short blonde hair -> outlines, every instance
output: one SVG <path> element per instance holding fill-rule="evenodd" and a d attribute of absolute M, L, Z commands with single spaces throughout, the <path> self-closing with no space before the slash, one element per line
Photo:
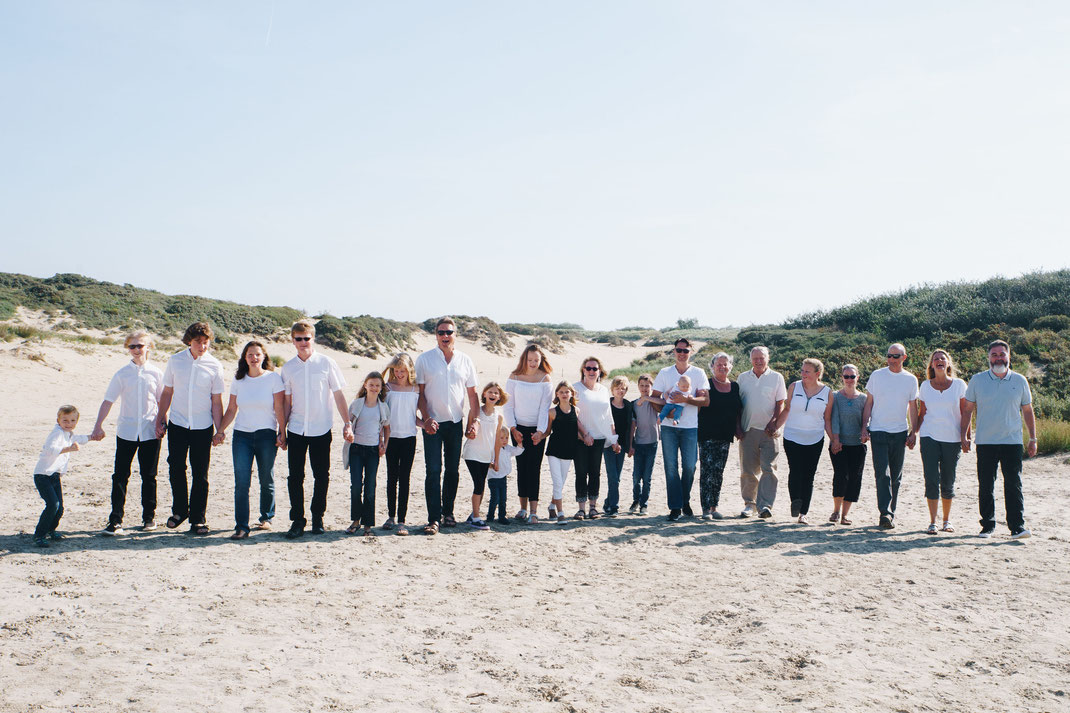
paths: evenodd
<path fill-rule="evenodd" d="M 148 331 L 141 329 L 129 333 L 124 340 L 124 348 L 128 348 L 135 339 L 140 340 L 148 346 L 154 345 L 154 338 Z"/>
<path fill-rule="evenodd" d="M 822 362 L 818 359 L 814 358 L 807 358 L 802 361 L 803 365 L 808 365 L 812 367 L 816 370 L 819 380 L 823 375 L 824 370 L 824 366 Z"/>
<path fill-rule="evenodd" d="M 68 404 L 60 406 L 57 412 L 57 420 L 61 417 L 65 415 L 73 414 L 80 417 L 80 414 L 76 406 Z"/>
<path fill-rule="evenodd" d="M 628 377 L 624 375 L 618 375 L 612 379 L 611 384 L 611 390 L 619 386 L 624 386 L 626 393 L 630 386 L 630 382 Z"/>
<path fill-rule="evenodd" d="M 409 385 L 415 385 L 416 381 L 415 376 L 415 368 L 412 360 L 407 353 L 402 352 L 393 357 L 383 372 L 383 379 L 388 383 L 392 381 L 394 377 L 394 371 L 397 366 L 404 366 L 408 373 L 408 381 Z"/>
<path fill-rule="evenodd" d="M 585 367 L 590 362 L 596 362 L 599 370 L 598 381 L 601 381 L 607 374 L 604 364 L 597 357 L 592 355 L 586 358 L 581 362 L 580 373 L 581 380 L 585 374 Z"/>
<path fill-rule="evenodd" d="M 314 324 L 310 321 L 306 319 L 302 319 L 293 323 L 291 330 L 291 336 L 298 334 L 310 334 L 315 336 L 316 332 Z"/>

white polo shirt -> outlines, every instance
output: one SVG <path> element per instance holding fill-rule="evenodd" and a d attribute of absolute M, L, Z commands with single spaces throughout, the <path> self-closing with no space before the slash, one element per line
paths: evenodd
<path fill-rule="evenodd" d="M 163 388 L 163 371 L 148 362 L 140 366 L 131 361 L 113 375 L 103 400 L 119 404 L 116 432 L 117 437 L 129 441 L 139 441 L 155 440 L 155 422 L 158 412 L 158 404 Z"/>
<path fill-rule="evenodd" d="M 418 385 L 424 385 L 424 394 L 430 417 L 437 422 L 458 422 L 462 420 L 464 406 L 467 401 L 467 388 L 478 386 L 477 373 L 473 363 L 467 355 L 455 350 L 449 363 L 446 362 L 444 354 L 440 348 L 435 347 L 419 355 L 415 363 L 416 380 Z"/>
<path fill-rule="evenodd" d="M 767 369 L 760 377 L 756 377 L 752 369 L 740 374 L 737 380 L 743 405 L 741 417 L 741 427 L 744 432 L 755 428 L 764 429 L 772 418 L 776 402 L 788 398 L 784 378 L 780 373 Z"/>
<path fill-rule="evenodd" d="M 682 376 L 686 376 L 690 379 L 692 393 L 697 396 L 698 392 L 704 390 L 709 391 L 709 382 L 704 370 L 690 363 L 685 372 L 681 374 L 674 364 L 660 370 L 653 383 L 652 389 L 662 394 L 663 399 L 676 387 L 679 380 Z M 675 426 L 667 419 L 661 423 L 661 428 L 677 428 L 684 429 L 691 428 L 698 429 L 698 413 L 699 407 L 689 404 L 683 404 L 683 413 Z"/>
<path fill-rule="evenodd" d="M 207 353 L 195 360 L 188 348 L 171 356 L 166 366 L 163 378 L 163 385 L 174 390 L 169 416 L 169 421 L 175 425 L 192 430 L 200 430 L 213 426 L 212 409 L 212 396 L 224 392 L 224 381 L 222 364 L 214 357 Z"/>
<path fill-rule="evenodd" d="M 336 362 L 327 356 L 314 352 L 305 362 L 297 355 L 283 365 L 281 373 L 286 395 L 291 397 L 291 411 L 286 429 L 292 433 L 309 437 L 321 436 L 331 430 L 336 406 L 333 393 L 344 388 L 346 383 Z"/>

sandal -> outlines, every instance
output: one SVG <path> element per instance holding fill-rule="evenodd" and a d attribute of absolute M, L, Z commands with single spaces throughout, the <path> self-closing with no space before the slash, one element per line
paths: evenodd
<path fill-rule="evenodd" d="M 587 515 L 587 519 L 592 520 L 597 519 L 600 515 L 599 511 L 593 507 L 589 509 Z"/>
<path fill-rule="evenodd" d="M 166 527 L 169 529 L 175 529 L 179 527 L 183 521 L 182 519 L 179 519 L 171 515 L 166 522 Z"/>
<path fill-rule="evenodd" d="M 540 521 L 537 515 L 531 514 L 528 518 L 526 522 L 530 525 L 537 525 Z"/>
<path fill-rule="evenodd" d="M 526 510 L 520 509 L 514 517 L 515 520 L 520 521 L 524 521 L 528 518 L 528 514 Z"/>
<path fill-rule="evenodd" d="M 435 522 L 430 522 L 424 526 L 423 531 L 424 535 L 434 535 L 438 534 L 439 530 L 439 525 L 437 521 Z"/>
<path fill-rule="evenodd" d="M 840 519 L 840 514 L 837 510 L 830 515 L 828 522 L 834 524 Z"/>
<path fill-rule="evenodd" d="M 236 529 L 229 539 L 234 540 L 240 540 L 245 539 L 249 537 L 249 532 L 242 529 Z"/>
<path fill-rule="evenodd" d="M 548 519 L 553 520 L 557 519 L 557 509 L 551 506 L 548 511 Z"/>
<path fill-rule="evenodd" d="M 925 534 L 930 535 L 935 535 L 939 532 L 935 523 L 931 523 L 925 531 Z"/>
<path fill-rule="evenodd" d="M 408 536 L 409 532 L 404 522 L 400 522 L 402 523 L 398 523 L 395 534 L 399 536 Z"/>
<path fill-rule="evenodd" d="M 192 526 L 189 533 L 198 536 L 205 536 L 210 533 L 210 529 L 204 524 Z"/>
<path fill-rule="evenodd" d="M 442 526 L 447 527 L 456 527 L 457 523 L 453 516 L 446 516 L 442 522 Z"/>
<path fill-rule="evenodd" d="M 943 526 L 941 529 L 942 532 L 953 533 L 955 532 L 955 529 L 949 521 L 944 521 Z"/>
<path fill-rule="evenodd" d="M 367 538 L 371 537 L 375 537 L 373 533 L 372 528 L 368 527 L 365 527 L 363 533 L 363 537 Z"/>
<path fill-rule="evenodd" d="M 354 534 L 358 531 L 359 527 L 359 523 L 355 522 L 348 527 L 344 530 L 345 534 L 349 534 L 350 535 Z"/>
<path fill-rule="evenodd" d="M 852 525 L 852 521 L 848 519 L 844 516 L 841 516 L 840 523 L 841 525 L 845 525 L 848 526 Z"/>
<path fill-rule="evenodd" d="M 585 518 L 585 514 L 583 510 L 581 508 L 573 517 L 573 519 L 578 520 L 582 520 Z"/>
<path fill-rule="evenodd" d="M 394 517 L 390 517 L 382 524 L 381 529 L 389 531 L 393 529 L 395 525 Z"/>

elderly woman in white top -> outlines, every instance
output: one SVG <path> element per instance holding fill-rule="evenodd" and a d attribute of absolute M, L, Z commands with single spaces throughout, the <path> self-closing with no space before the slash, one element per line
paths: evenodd
<path fill-rule="evenodd" d="M 167 433 L 169 474 L 172 492 L 172 513 L 167 522 L 168 529 L 178 528 L 188 517 L 191 534 L 206 535 L 210 533 L 205 519 L 209 484 L 208 479 L 211 447 L 222 442 L 221 422 L 223 413 L 222 394 L 224 388 L 223 371 L 220 362 L 208 353 L 213 334 L 209 324 L 198 322 L 188 326 L 182 340 L 188 348 L 170 357 L 164 372 L 164 387 L 159 403 L 156 430 L 158 439 Z M 187 482 L 187 455 L 192 477 Z"/>
<path fill-rule="evenodd" d="M 523 446 L 523 452 L 516 456 L 517 488 L 520 501 L 520 509 L 516 518 L 525 520 L 531 515 L 536 515 L 539 497 L 540 476 L 545 444 L 543 436 L 548 424 L 548 413 L 553 397 L 550 376 L 552 368 L 542 348 L 536 344 L 529 344 L 521 354 L 517 367 L 510 375 L 505 385 L 507 399 L 503 407 L 504 423 L 511 433 L 513 446 Z M 556 520 L 557 515 L 551 504 L 550 519 Z"/>
<path fill-rule="evenodd" d="M 285 421 L 285 387 L 281 377 L 274 370 L 263 343 L 254 340 L 247 343 L 242 351 L 234 380 L 231 385 L 229 402 L 221 424 L 222 432 L 233 422 L 232 454 L 235 478 L 234 498 L 235 502 L 235 531 L 231 539 L 239 540 L 249 537 L 249 494 L 253 461 L 256 460 L 260 490 L 260 516 L 257 529 L 262 530 L 270 529 L 275 510 L 273 467 L 276 458 L 280 433 L 279 424 Z"/>
<path fill-rule="evenodd" d="M 116 428 L 116 446 L 111 495 L 111 511 L 104 535 L 119 535 L 123 533 L 122 527 L 126 496 L 133 457 L 137 455 L 141 480 L 142 526 L 143 530 L 154 530 L 157 499 L 157 475 L 160 441 L 155 431 L 159 400 L 163 391 L 163 371 L 147 361 L 154 340 L 145 330 L 137 330 L 127 335 L 123 343 L 132 360 L 118 370 L 109 384 L 91 435 L 92 440 L 102 440 L 105 435 L 103 424 L 115 402 L 121 402 Z"/>
<path fill-rule="evenodd" d="M 955 531 L 949 519 L 954 491 L 955 476 L 961 445 L 962 408 L 965 404 L 966 382 L 954 376 L 955 370 L 950 356 L 944 349 L 936 349 L 931 355 L 927 369 L 928 379 L 920 385 L 918 416 L 921 454 L 925 483 L 925 492 L 930 518 L 927 534 L 936 535 L 938 531 L 936 523 L 938 504 L 942 505 L 943 524 L 939 531 L 951 533 Z M 966 423 L 966 433 L 968 439 L 971 425 Z"/>
<path fill-rule="evenodd" d="M 789 465 L 789 489 L 792 517 L 798 517 L 799 524 L 808 524 L 806 517 L 812 497 L 814 476 L 824 443 L 825 433 L 831 434 L 831 420 L 832 402 L 830 387 L 820 381 L 824 368 L 821 361 L 808 357 L 802 362 L 801 379 L 790 386 L 784 407 L 776 419 L 776 429 L 784 428 L 784 449 Z"/>
<path fill-rule="evenodd" d="M 581 380 L 574 383 L 577 403 L 577 417 L 587 435 L 581 437 L 581 442 L 576 452 L 574 463 L 575 468 L 576 496 L 579 509 L 574 518 L 578 520 L 599 518 L 597 505 L 603 448 L 610 447 L 615 454 L 620 451 L 612 417 L 610 391 L 600 382 L 606 374 L 604 366 L 598 358 L 591 356 L 584 360 L 581 369 Z"/>

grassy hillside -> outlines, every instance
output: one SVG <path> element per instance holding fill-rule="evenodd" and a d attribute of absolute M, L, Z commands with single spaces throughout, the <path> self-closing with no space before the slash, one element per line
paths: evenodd
<path fill-rule="evenodd" d="M 963 377 L 987 368 L 986 345 L 995 338 L 1005 338 L 1012 346 L 1012 366 L 1030 378 L 1037 415 L 1046 422 L 1041 429 L 1041 451 L 1070 450 L 1070 271 L 1063 270 L 1012 278 L 998 278 L 978 283 L 959 283 L 911 288 L 898 293 L 860 300 L 845 307 L 803 315 L 776 325 L 753 326 L 740 330 L 733 339 L 716 339 L 704 346 L 694 360 L 705 367 L 715 352 L 723 350 L 735 357 L 734 376 L 750 367 L 747 355 L 751 347 L 762 343 L 771 349 L 771 366 L 790 380 L 797 378 L 800 362 L 807 357 L 816 357 L 825 362 L 827 381 L 840 388 L 839 369 L 846 363 L 854 363 L 862 370 L 864 380 L 872 371 L 885 365 L 886 345 L 896 341 L 905 343 L 909 357 L 906 368 L 922 379 L 930 352 L 937 347 L 948 350 Z M 672 361 L 669 350 L 653 353 L 620 371 L 633 377 L 644 371 L 654 372 Z"/>

